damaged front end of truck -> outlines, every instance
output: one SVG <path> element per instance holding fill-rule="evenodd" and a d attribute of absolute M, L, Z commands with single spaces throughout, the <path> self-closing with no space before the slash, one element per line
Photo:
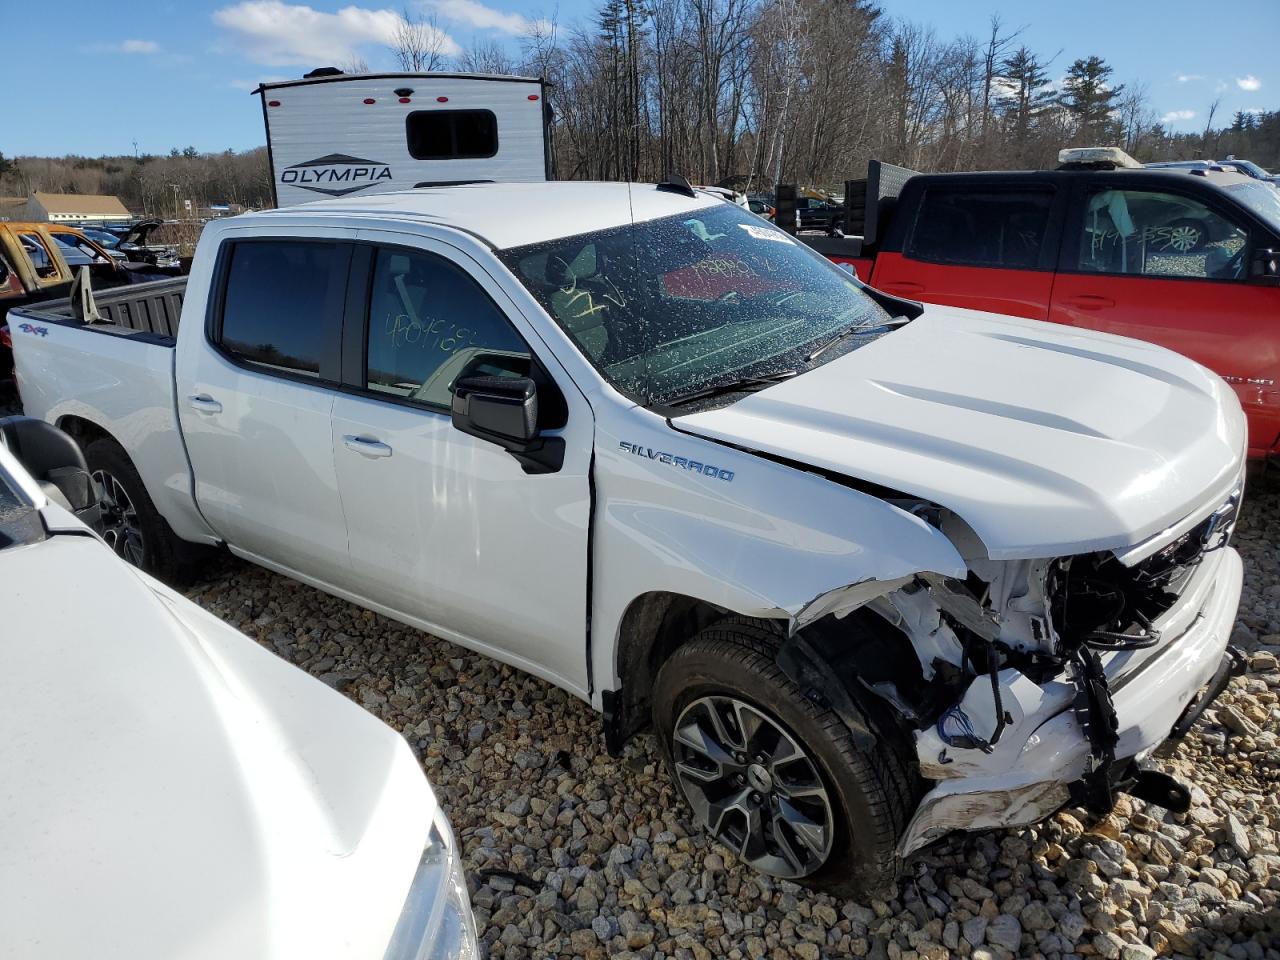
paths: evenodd
<path fill-rule="evenodd" d="M 1143 764 L 1150 756 L 1180 739 L 1244 663 L 1227 642 L 1239 598 L 1242 566 L 1230 542 L 1242 490 L 1239 486 L 1225 501 L 1128 549 L 1033 560 L 988 560 L 978 536 L 956 515 L 932 504 L 898 503 L 945 534 L 965 559 L 969 574 L 963 579 L 925 573 L 891 582 L 862 582 L 823 594 L 790 616 L 789 636 L 778 652 L 779 664 L 804 691 L 845 715 L 854 735 L 879 736 L 886 725 L 914 746 L 922 798 L 898 846 L 904 856 L 953 831 L 1024 825 L 1043 819 L 1070 802 L 1100 814 L 1111 809 L 1117 792 L 1129 792 L 1171 809 L 1186 809 L 1187 788 Z M 854 700 L 873 705 L 881 730 L 870 731 Z"/>

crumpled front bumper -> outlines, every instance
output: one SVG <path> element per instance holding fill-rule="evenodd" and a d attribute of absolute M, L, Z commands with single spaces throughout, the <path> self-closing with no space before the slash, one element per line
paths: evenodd
<path fill-rule="evenodd" d="M 1119 725 L 1116 759 L 1145 759 L 1167 739 L 1187 707 L 1222 665 L 1241 595 L 1243 565 L 1235 549 L 1226 547 L 1209 554 L 1213 562 L 1158 624 L 1167 639 L 1150 652 L 1111 654 L 1104 664 Z M 1041 821 L 1068 802 L 1071 784 L 1086 774 L 1093 749 L 1070 704 L 1075 698 L 1066 680 L 1044 684 L 1045 701 L 1060 708 L 1027 736 L 1014 762 L 1001 771 L 940 780 L 923 799 L 900 841 L 899 851 L 904 856 L 953 831 L 1018 826 Z"/>

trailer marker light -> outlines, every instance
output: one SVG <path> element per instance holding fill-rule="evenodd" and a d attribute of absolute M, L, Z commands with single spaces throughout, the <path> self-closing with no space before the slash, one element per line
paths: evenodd
<path fill-rule="evenodd" d="M 435 99 L 440 103 L 444 103 L 448 102 L 449 97 L 445 96 L 439 96 Z"/>
<path fill-rule="evenodd" d="M 405 96 L 398 99 L 401 104 L 406 104 L 411 102 L 409 97 Z"/>
<path fill-rule="evenodd" d="M 281 104 L 281 102 L 277 100 L 268 101 L 268 107 L 279 107 Z"/>
<path fill-rule="evenodd" d="M 372 98 L 365 98 L 363 101 L 364 104 L 369 105 L 375 104 L 376 100 Z"/>
<path fill-rule="evenodd" d="M 530 101 L 536 101 L 539 99 L 539 95 L 535 94 L 531 94 L 526 98 Z"/>

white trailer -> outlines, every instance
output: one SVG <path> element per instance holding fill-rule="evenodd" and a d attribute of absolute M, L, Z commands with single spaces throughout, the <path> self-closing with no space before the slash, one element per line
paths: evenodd
<path fill-rule="evenodd" d="M 409 73 L 347 75 L 333 68 L 321 68 L 298 80 L 261 84 L 254 92 L 261 97 L 275 203 L 284 206 L 330 197 L 386 192 L 422 186 L 465 182 L 530 181 L 551 179 L 552 163 L 550 128 L 552 116 L 545 82 L 538 78 L 471 74 Z"/>

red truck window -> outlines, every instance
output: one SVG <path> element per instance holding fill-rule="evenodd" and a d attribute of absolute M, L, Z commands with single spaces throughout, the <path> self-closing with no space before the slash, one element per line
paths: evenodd
<path fill-rule="evenodd" d="M 925 261 L 983 267 L 1034 269 L 1038 265 L 1053 200 L 1051 188 L 978 191 L 964 187 L 929 187 L 925 193 L 906 249 L 907 257 Z"/>
<path fill-rule="evenodd" d="M 1079 246 L 1078 269 L 1084 272 L 1229 280 L 1242 279 L 1246 271 L 1244 252 L 1248 238 L 1245 230 L 1191 198 L 1169 193 L 1107 189 L 1094 192 L 1088 198 Z"/>

